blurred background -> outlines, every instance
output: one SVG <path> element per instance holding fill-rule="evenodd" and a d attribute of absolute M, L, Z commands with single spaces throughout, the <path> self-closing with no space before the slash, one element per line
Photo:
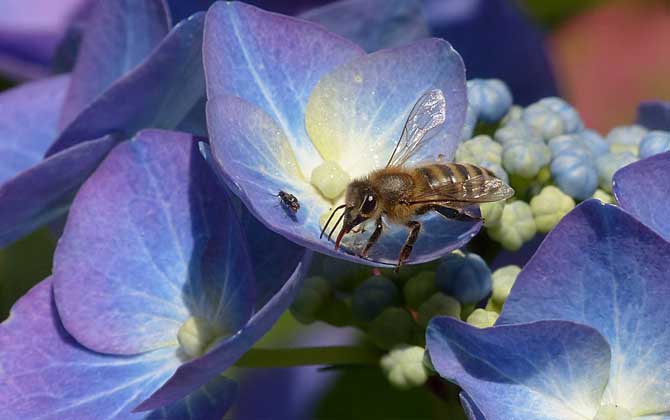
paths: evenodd
<path fill-rule="evenodd" d="M 518 104 L 526 105 L 544 96 L 561 95 L 576 107 L 588 127 L 606 133 L 613 126 L 633 123 L 638 102 L 650 99 L 670 100 L 670 0 L 424 0 L 423 7 L 432 35 L 446 37 L 463 55 L 469 77 L 498 77 L 509 83 Z M 461 419 L 456 401 L 439 400 L 424 390 L 401 391 L 391 388 L 378 369 L 358 368 L 325 371 L 310 367 L 297 369 L 238 369 L 234 372 L 242 381 L 242 396 L 230 418 L 259 420 L 268 419 Z M 72 3 L 67 13 L 48 7 L 32 7 L 43 12 L 20 15 L 0 14 L 0 89 L 6 89 L 18 83 L 67 68 L 73 57 L 61 53 L 60 46 L 75 39 L 86 11 L 85 0 L 66 0 L 59 5 Z M 0 252 L 0 320 L 5 320 L 14 301 L 40 280 L 49 275 L 55 239 L 49 230 L 43 229 Z M 338 344 L 356 339 L 356 331 L 323 326 L 302 327 L 287 313 L 259 346 Z M 292 1 L 255 0 L 250 2 L 272 10 L 293 14 L 329 1 Z M 183 0 L 184 16 L 203 2 Z M 22 1 L 8 0 L 9 10 Z M 33 2 L 48 4 L 54 0 L 37 0 Z"/>

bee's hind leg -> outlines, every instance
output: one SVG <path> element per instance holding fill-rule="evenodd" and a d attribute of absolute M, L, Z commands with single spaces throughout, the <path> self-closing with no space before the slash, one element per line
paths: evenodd
<path fill-rule="evenodd" d="M 382 232 L 383 228 L 382 220 L 381 217 L 376 220 L 376 227 L 374 231 L 370 237 L 365 247 L 361 253 L 359 257 L 366 258 L 368 253 L 370 249 L 379 238 Z"/>
<path fill-rule="evenodd" d="M 433 210 L 439 213 L 446 218 L 461 221 L 473 222 L 477 221 L 481 221 L 484 219 L 480 216 L 468 213 L 465 209 L 456 209 L 448 207 L 436 205 L 432 205 L 434 206 L 430 206 L 430 210 Z"/>
<path fill-rule="evenodd" d="M 399 272 L 400 268 L 410 255 L 412 251 L 414 245 L 418 237 L 421 227 L 421 223 L 416 221 L 410 221 L 405 225 L 411 230 L 400 252 L 398 262 L 394 272 Z"/>

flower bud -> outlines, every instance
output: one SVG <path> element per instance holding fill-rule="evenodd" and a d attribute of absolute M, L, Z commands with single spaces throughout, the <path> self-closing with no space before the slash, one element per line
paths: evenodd
<path fill-rule="evenodd" d="M 436 292 L 431 297 L 421 304 L 418 310 L 418 317 L 417 322 L 421 327 L 426 328 L 431 319 L 437 316 L 448 316 L 459 319 L 461 311 L 461 305 L 459 301 L 452 297 L 440 292 Z"/>
<path fill-rule="evenodd" d="M 472 253 L 465 254 L 456 250 L 442 259 L 436 271 L 436 285 L 439 290 L 456 298 L 462 303 L 475 303 L 485 298 L 491 292 L 491 273 L 487 264 L 479 255 Z"/>
<path fill-rule="evenodd" d="M 596 190 L 598 183 L 598 173 L 594 161 L 589 151 L 584 148 L 575 148 L 577 149 L 565 150 L 560 153 L 552 160 L 550 168 L 553 180 L 563 192 L 578 200 L 583 200 L 591 196 Z"/>
<path fill-rule="evenodd" d="M 412 277 L 406 282 L 403 288 L 403 292 L 406 305 L 411 308 L 417 309 L 420 305 L 437 291 L 435 283 L 435 273 L 431 271 L 423 271 Z"/>
<path fill-rule="evenodd" d="M 505 205 L 499 225 L 487 230 L 490 237 L 500 243 L 505 249 L 513 251 L 520 249 L 524 242 L 528 241 L 534 237 L 537 231 L 532 211 L 529 205 L 522 201 L 515 201 Z"/>
<path fill-rule="evenodd" d="M 468 101 L 478 112 L 479 119 L 489 123 L 495 123 L 505 116 L 512 105 L 513 100 L 511 92 L 505 83 L 497 79 L 474 79 L 467 82 L 468 94 Z"/>
<path fill-rule="evenodd" d="M 190 358 L 195 358 L 200 356 L 205 353 L 208 347 L 220 337 L 223 335 L 223 331 L 210 323 L 206 319 L 192 316 L 187 319 L 180 327 L 177 334 L 177 339 L 184 354 Z"/>
<path fill-rule="evenodd" d="M 480 207 L 481 216 L 484 221 L 484 226 L 488 228 L 493 227 L 498 225 L 501 219 L 503 211 L 505 204 L 501 200 L 496 202 L 486 203 L 481 204 Z"/>
<path fill-rule="evenodd" d="M 574 108 L 564 100 L 558 97 L 548 97 L 540 100 L 538 103 L 546 107 L 559 114 L 563 124 L 564 129 L 564 133 L 574 133 L 582 130 L 584 126 L 580 116 Z"/>
<path fill-rule="evenodd" d="M 495 140 L 504 145 L 512 141 L 522 141 L 527 142 L 538 141 L 542 141 L 542 138 L 528 125 L 522 120 L 514 120 L 507 124 L 497 129 L 494 135 Z"/>
<path fill-rule="evenodd" d="M 553 229 L 564 216 L 575 207 L 575 202 L 572 197 L 568 196 L 555 186 L 545 186 L 539 194 L 531 199 L 530 204 L 538 231 L 542 233 L 546 233 Z"/>
<path fill-rule="evenodd" d="M 466 109 L 466 115 L 465 120 L 463 126 L 461 130 L 461 139 L 464 140 L 470 139 L 472 136 L 476 127 L 478 120 L 478 110 L 469 104 Z"/>
<path fill-rule="evenodd" d="M 421 386 L 426 382 L 430 373 L 424 362 L 425 349 L 418 346 L 398 346 L 382 357 L 380 363 L 383 371 L 390 383 L 397 388 L 404 389 Z"/>
<path fill-rule="evenodd" d="M 549 140 L 548 144 L 549 150 L 550 148 L 552 158 L 555 158 L 561 154 L 561 153 L 577 149 L 580 149 L 585 152 L 588 149 L 584 143 L 584 141 L 579 135 L 575 134 L 563 134 L 565 135 L 560 135 Z"/>
<path fill-rule="evenodd" d="M 612 177 L 617 170 L 637 160 L 635 156 L 628 152 L 623 152 L 619 153 L 609 153 L 598 158 L 596 164 L 598 172 L 599 186 L 607 192 L 611 192 L 612 182 Z"/>
<path fill-rule="evenodd" d="M 393 281 L 381 276 L 372 276 L 355 289 L 352 299 L 352 310 L 354 318 L 360 322 L 366 323 L 371 321 L 382 313 L 386 308 L 400 304 L 400 294 L 397 287 Z"/>
<path fill-rule="evenodd" d="M 551 156 L 549 148 L 543 142 L 533 142 L 511 141 L 504 145 L 502 158 L 503 166 L 508 173 L 526 178 L 531 178 L 535 176 L 541 168 L 549 163 Z"/>
<path fill-rule="evenodd" d="M 324 277 L 318 276 L 313 276 L 306 278 L 296 297 L 290 306 L 290 310 L 295 319 L 304 324 L 309 324 L 313 322 L 318 318 L 317 313 L 319 309 L 326 305 L 332 292 L 332 288 L 329 282 Z"/>
<path fill-rule="evenodd" d="M 591 152 L 594 157 L 598 157 L 603 155 L 609 152 L 609 145 L 605 139 L 598 133 L 596 131 L 587 129 L 582 131 L 578 133 L 579 136 L 583 141 L 586 146 Z"/>
<path fill-rule="evenodd" d="M 501 165 L 491 162 L 485 161 L 480 163 L 479 167 L 480 166 L 490 171 L 497 177 L 509 184 L 509 177 L 507 173 Z"/>
<path fill-rule="evenodd" d="M 509 124 L 513 121 L 522 119 L 523 113 L 523 109 L 522 107 L 517 105 L 513 105 L 505 116 L 501 121 L 501 125 L 505 126 Z"/>
<path fill-rule="evenodd" d="M 397 307 L 388 307 L 369 324 L 368 331 L 369 336 L 378 347 L 385 349 L 390 349 L 397 345 L 410 343 L 415 333 L 417 327 L 410 313 L 405 309 Z"/>
<path fill-rule="evenodd" d="M 539 135 L 542 140 L 547 141 L 552 138 L 565 133 L 566 132 L 563 120 L 558 112 L 553 111 L 552 109 L 541 103 L 537 102 L 529 106 L 524 110 L 523 121 L 535 131 Z"/>
<path fill-rule="evenodd" d="M 501 306 L 503 305 L 508 297 L 516 279 L 521 270 L 521 268 L 515 265 L 510 265 L 508 266 L 502 267 L 494 271 L 492 275 L 493 286 L 493 290 L 491 298 L 495 303 Z"/>
<path fill-rule="evenodd" d="M 615 154 L 627 152 L 636 157 L 639 155 L 639 148 L 642 138 L 647 134 L 647 130 L 643 127 L 638 125 L 631 125 L 629 126 L 622 126 L 612 129 L 607 136 L 607 141 L 610 146 L 610 152 Z"/>
<path fill-rule="evenodd" d="M 665 131 L 651 131 L 641 140 L 639 154 L 641 158 L 646 158 L 664 152 L 670 151 L 670 133 Z"/>
<path fill-rule="evenodd" d="M 456 162 L 465 162 L 477 165 L 481 165 L 482 162 L 490 162 L 500 165 L 502 161 L 502 153 L 503 149 L 502 145 L 494 141 L 488 135 L 481 135 L 460 144 L 456 150 L 455 159 Z"/>
<path fill-rule="evenodd" d="M 615 202 L 614 197 L 610 194 L 606 192 L 601 189 L 597 189 L 595 193 L 593 194 L 592 198 L 597 199 L 607 204 L 615 204 Z"/>
<path fill-rule="evenodd" d="M 492 327 L 495 323 L 499 315 L 497 312 L 485 310 L 485 309 L 478 308 L 473 311 L 468 317 L 466 321 L 469 324 L 474 326 L 478 328 L 485 328 Z"/>

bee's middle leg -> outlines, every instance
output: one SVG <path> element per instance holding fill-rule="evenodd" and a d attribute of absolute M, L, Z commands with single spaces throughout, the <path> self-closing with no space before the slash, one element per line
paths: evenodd
<path fill-rule="evenodd" d="M 411 230 L 400 252 L 398 262 L 396 267 L 394 271 L 397 273 L 404 262 L 407 260 L 411 253 L 414 245 L 418 237 L 421 227 L 421 223 L 417 221 L 410 221 L 405 225 Z"/>
<path fill-rule="evenodd" d="M 368 240 L 367 244 L 363 250 L 360 254 L 361 258 L 366 258 L 369 251 L 379 238 L 382 232 L 383 228 L 382 220 L 381 217 L 376 220 L 376 227 L 374 231 Z"/>

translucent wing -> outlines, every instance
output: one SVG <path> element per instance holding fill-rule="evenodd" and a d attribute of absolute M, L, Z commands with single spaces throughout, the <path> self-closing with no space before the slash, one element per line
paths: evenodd
<path fill-rule="evenodd" d="M 434 89 L 427 92 L 422 95 L 413 107 L 406 121 L 400 138 L 386 166 L 400 166 L 406 162 L 420 147 L 424 141 L 432 137 L 444 123 L 446 119 L 446 100 L 442 91 L 438 89 Z"/>
<path fill-rule="evenodd" d="M 469 203 L 480 203 L 493 202 L 508 199 L 514 195 L 514 190 L 499 178 L 483 175 L 479 175 L 463 181 L 446 183 L 425 191 L 413 197 L 413 201 L 409 204 L 450 202 L 465 204 Z"/>

